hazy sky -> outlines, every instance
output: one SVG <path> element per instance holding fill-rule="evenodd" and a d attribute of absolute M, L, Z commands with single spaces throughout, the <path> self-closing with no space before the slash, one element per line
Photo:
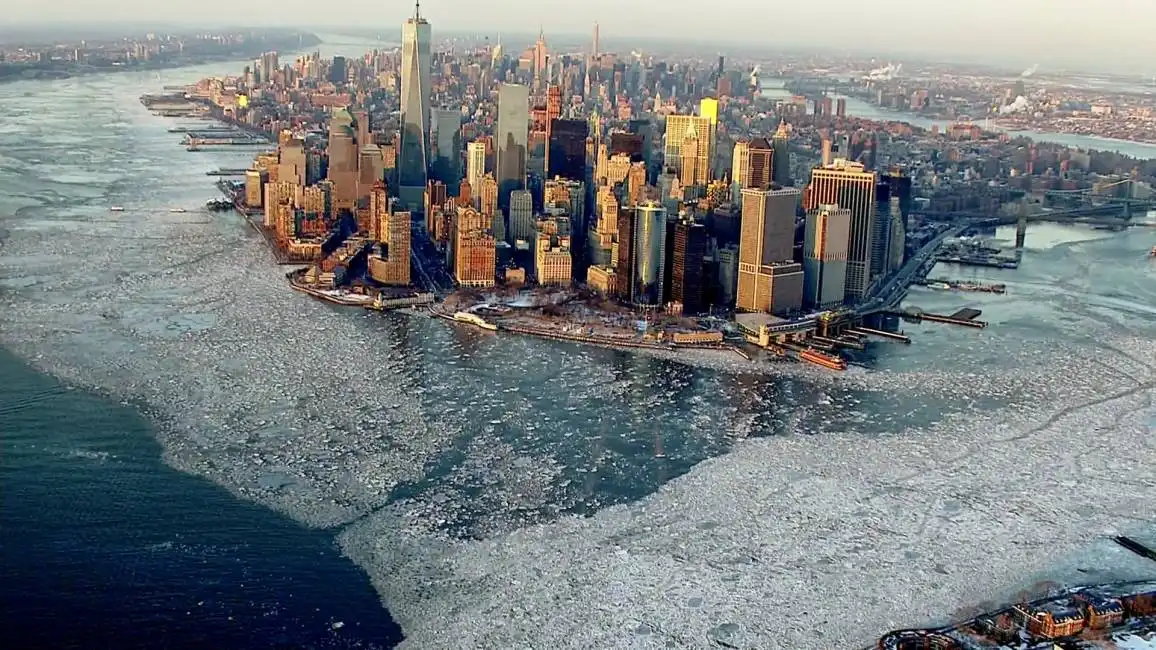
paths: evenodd
<path fill-rule="evenodd" d="M 875 52 L 911 52 L 992 60 L 1009 59 L 1008 63 L 1036 62 L 1101 69 L 1119 68 L 1156 75 L 1156 0 L 717 0 L 425 0 L 421 10 L 436 30 L 532 32 L 541 24 L 548 33 L 590 33 L 594 20 L 600 21 L 603 37 L 625 37 L 644 34 L 701 41 L 718 40 L 720 50 L 733 41 L 782 47 L 830 45 L 833 49 Z M 274 24 L 317 28 L 340 26 L 398 26 L 414 5 L 396 0 L 198 0 L 192 3 L 169 0 L 4 0 L 4 23 L 77 22 L 253 25 Z"/>

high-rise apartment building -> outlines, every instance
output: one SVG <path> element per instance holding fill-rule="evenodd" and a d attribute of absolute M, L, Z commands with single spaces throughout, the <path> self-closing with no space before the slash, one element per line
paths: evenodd
<path fill-rule="evenodd" d="M 525 189 L 527 168 L 529 119 L 529 90 L 527 86 L 509 83 L 500 85 L 498 103 L 498 116 L 494 139 L 496 155 L 495 174 L 499 189 L 498 202 L 499 207 L 508 208 L 511 191 Z"/>
<path fill-rule="evenodd" d="M 792 186 L 790 164 L 789 140 L 790 136 L 785 121 L 781 121 L 772 139 L 772 147 L 774 151 L 773 182 L 782 186 Z"/>
<path fill-rule="evenodd" d="M 268 181 L 268 172 L 264 170 L 254 169 L 248 169 L 245 175 L 245 202 L 248 207 L 253 208 L 263 207 L 265 186 Z"/>
<path fill-rule="evenodd" d="M 411 214 L 407 211 L 391 211 L 384 184 L 379 182 L 371 191 L 370 208 L 372 228 L 371 237 L 380 244 L 380 254 L 370 255 L 367 261 L 369 275 L 379 283 L 394 286 L 408 286 L 410 282 L 411 226 Z"/>
<path fill-rule="evenodd" d="M 306 186 L 312 183 L 308 175 L 308 164 L 304 141 L 296 137 L 289 131 L 282 131 L 279 138 L 277 179 L 292 180 L 298 185 Z"/>
<path fill-rule="evenodd" d="M 742 212 L 740 238 L 736 308 L 742 311 L 781 314 L 796 311 L 801 308 L 803 288 L 802 267 L 793 262 L 795 212 L 801 192 L 793 188 L 772 189 L 746 189 L 742 191 Z"/>
<path fill-rule="evenodd" d="M 850 211 L 851 217 L 845 296 L 848 301 L 857 301 L 865 296 L 872 279 L 871 268 L 872 238 L 875 232 L 874 225 L 876 218 L 876 175 L 865 170 L 864 165 L 836 158 L 830 165 L 813 169 L 804 208 L 811 211 L 821 205 L 835 204 Z"/>
<path fill-rule="evenodd" d="M 402 25 L 401 102 L 402 122 L 398 168 L 399 197 L 405 208 L 416 211 L 421 208 L 422 196 L 427 180 L 430 150 L 430 119 L 431 69 L 432 63 L 430 51 L 431 35 L 430 25 L 419 13 L 419 4 L 415 4 L 415 14 Z"/>
<path fill-rule="evenodd" d="M 807 212 L 804 243 L 804 305 L 816 309 L 829 309 L 842 304 L 845 299 L 845 287 L 851 218 L 851 212 L 836 205 L 821 205 Z"/>

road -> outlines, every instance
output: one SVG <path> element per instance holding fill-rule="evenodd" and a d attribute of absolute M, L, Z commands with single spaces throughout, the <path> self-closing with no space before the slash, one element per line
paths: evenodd
<path fill-rule="evenodd" d="M 917 274 L 925 275 L 934 264 L 934 255 L 945 239 L 957 237 L 974 224 L 969 222 L 964 224 L 951 227 L 938 235 L 913 255 L 896 274 L 885 283 L 876 288 L 869 300 L 856 307 L 855 312 L 860 316 L 892 309 L 901 301 Z"/>

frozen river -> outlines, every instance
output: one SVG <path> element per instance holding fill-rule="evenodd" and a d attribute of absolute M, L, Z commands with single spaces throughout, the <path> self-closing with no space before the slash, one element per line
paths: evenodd
<path fill-rule="evenodd" d="M 142 93 L 232 67 L 126 74 L 0 86 L 4 114 L 0 136 L 0 343 L 44 372 L 139 403 L 157 424 L 166 462 L 311 526 L 333 529 L 344 552 L 367 572 L 413 647 L 701 647 L 713 637 L 741 647 L 823 649 L 863 646 L 888 629 L 932 623 L 976 602 L 1000 600 L 1039 580 L 1075 582 L 1156 576 L 1156 570 L 1103 540 L 1116 531 L 1156 541 L 1156 409 L 1156 265 L 1146 259 L 1151 231 L 1109 232 L 1033 225 L 1019 272 L 940 269 L 933 274 L 1005 281 L 1007 296 L 913 292 L 909 302 L 935 312 L 972 305 L 983 310 L 989 329 L 909 326 L 914 346 L 873 345 L 860 367 L 841 375 L 787 366 L 776 375 L 729 372 L 636 354 L 500 336 L 430 320 L 331 308 L 290 290 L 259 238 L 237 216 L 198 210 L 215 193 L 207 169 L 246 166 L 250 152 L 184 152 L 171 121 L 150 116 L 136 99 Z"/>

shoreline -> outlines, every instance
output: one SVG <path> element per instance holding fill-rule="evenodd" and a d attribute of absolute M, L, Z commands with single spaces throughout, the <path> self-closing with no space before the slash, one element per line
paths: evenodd
<path fill-rule="evenodd" d="M 282 48 L 282 43 L 268 43 L 253 52 L 235 52 L 217 55 L 207 55 L 203 58 L 176 61 L 159 64 L 135 66 L 79 67 L 74 69 L 55 71 L 46 69 L 43 76 L 28 76 L 23 73 L 0 76 L 0 84 L 28 81 L 56 81 L 105 74 L 112 74 L 128 72 L 148 72 L 169 70 L 213 64 L 245 61 L 260 55 L 262 51 L 277 50 L 296 51 L 309 47 L 316 47 L 324 42 L 315 35 L 310 35 L 313 42 L 307 45 L 303 42 Z"/>

